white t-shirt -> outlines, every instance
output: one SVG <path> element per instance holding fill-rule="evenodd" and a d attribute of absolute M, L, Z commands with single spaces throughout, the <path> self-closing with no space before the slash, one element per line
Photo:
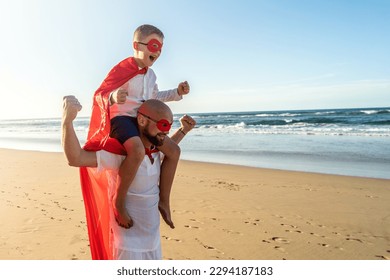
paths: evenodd
<path fill-rule="evenodd" d="M 114 249 L 124 250 L 136 253 L 157 252 L 161 252 L 160 231 L 160 219 L 158 207 L 159 197 L 159 183 L 161 163 L 160 158 L 160 152 L 153 153 L 154 163 L 152 164 L 148 156 L 145 157 L 139 168 L 133 181 L 128 190 L 126 200 L 126 208 L 133 221 L 133 226 L 129 229 L 118 226 L 111 212 L 110 226 L 112 230 L 112 234 Z M 110 178 L 109 183 L 109 197 L 111 197 L 118 181 L 118 171 L 122 161 L 125 157 L 102 150 L 96 153 L 98 165 L 97 172 L 106 172 L 106 176 Z"/>
<path fill-rule="evenodd" d="M 144 101 L 151 99 L 157 99 L 163 102 L 174 101 L 178 101 L 182 99 L 182 96 L 179 95 L 176 88 L 171 90 L 163 91 L 159 91 L 156 82 L 157 78 L 154 72 L 150 67 L 145 74 L 139 74 L 132 78 L 118 89 L 114 90 L 111 94 L 115 94 L 118 90 L 122 89 L 127 91 L 128 95 L 124 104 L 118 104 L 116 103 L 110 106 L 110 118 L 118 116 L 126 116 L 137 117 L 137 111 Z"/>

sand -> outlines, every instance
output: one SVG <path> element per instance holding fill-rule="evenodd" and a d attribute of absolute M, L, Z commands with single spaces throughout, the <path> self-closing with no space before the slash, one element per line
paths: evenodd
<path fill-rule="evenodd" d="M 184 161 L 180 161 L 172 195 L 173 218 L 176 226 L 174 230 L 162 223 L 161 230 L 164 259 L 213 260 L 217 259 L 230 260 L 254 259 L 269 260 L 329 260 L 377 260 L 390 259 L 390 180 L 317 174 Z M 35 152 L 0 149 L 0 259 L 19 260 L 23 259 L 48 260 L 90 259 L 83 203 L 79 184 L 78 169 L 67 166 L 64 156 L 60 153 Z"/>

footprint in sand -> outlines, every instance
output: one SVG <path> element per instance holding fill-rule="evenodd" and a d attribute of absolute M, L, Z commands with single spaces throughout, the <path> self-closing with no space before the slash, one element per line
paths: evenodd
<path fill-rule="evenodd" d="M 330 245 L 323 243 L 319 243 L 317 244 L 323 247 L 329 247 Z"/>
<path fill-rule="evenodd" d="M 196 238 L 194 239 L 206 249 L 210 250 L 214 250 L 219 253 L 224 255 L 225 253 L 212 246 L 207 245 L 203 243 L 203 242 Z"/>
<path fill-rule="evenodd" d="M 24 219 L 24 224 L 31 224 L 36 220 L 33 218 L 26 218 L 28 219 Z"/>
<path fill-rule="evenodd" d="M 281 237 L 272 237 L 271 240 L 279 243 L 288 244 L 290 243 L 288 240 Z"/>
<path fill-rule="evenodd" d="M 222 229 L 223 231 L 229 233 L 229 234 L 240 235 L 244 235 L 242 233 L 230 230 L 226 229 Z"/>
<path fill-rule="evenodd" d="M 356 241 L 362 243 L 364 243 L 361 239 L 355 238 L 346 238 L 347 241 Z"/>
<path fill-rule="evenodd" d="M 195 219 L 190 219 L 190 221 L 202 224 L 204 224 L 204 223 Z"/>
<path fill-rule="evenodd" d="M 241 189 L 240 185 L 234 184 L 235 183 L 230 183 L 222 181 L 218 181 L 213 185 L 211 186 L 214 187 L 218 187 L 223 188 L 229 190 L 235 191 L 239 191 Z"/>
<path fill-rule="evenodd" d="M 298 227 L 293 225 L 285 224 L 281 223 L 283 224 L 279 224 L 282 226 L 294 228 L 298 228 Z"/>
<path fill-rule="evenodd" d="M 282 219 L 285 219 L 285 217 L 277 214 L 272 216 L 274 216 L 274 217 Z"/>
<path fill-rule="evenodd" d="M 326 236 L 317 234 L 312 232 L 309 234 L 317 237 L 326 238 Z"/>
<path fill-rule="evenodd" d="M 292 233 L 303 233 L 303 231 L 299 230 L 285 230 L 285 232 Z"/>
<path fill-rule="evenodd" d="M 195 212 L 193 211 L 184 210 L 186 211 L 179 211 L 173 210 L 173 212 L 175 212 L 177 214 L 195 214 Z"/>
<path fill-rule="evenodd" d="M 163 236 L 161 237 L 169 241 L 175 241 L 180 243 L 183 241 L 179 239 L 175 239 L 167 236 Z"/>
<path fill-rule="evenodd" d="M 185 225 L 183 226 L 187 228 L 200 229 L 199 227 L 195 226 L 187 225 Z"/>
<path fill-rule="evenodd" d="M 245 221 L 245 224 L 249 224 L 257 226 L 260 225 L 261 220 L 259 219 L 255 219 L 253 220 Z"/>
<path fill-rule="evenodd" d="M 279 250 L 277 251 L 285 252 L 285 249 L 279 246 L 275 246 L 274 249 Z"/>
<path fill-rule="evenodd" d="M 390 255 L 376 255 L 375 257 L 386 260 L 390 260 Z"/>

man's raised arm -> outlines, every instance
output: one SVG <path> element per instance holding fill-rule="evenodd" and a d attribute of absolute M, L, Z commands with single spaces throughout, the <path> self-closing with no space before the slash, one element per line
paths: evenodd
<path fill-rule="evenodd" d="M 97 163 L 96 152 L 92 152 L 86 151 L 82 149 L 74 129 L 73 122 L 82 107 L 76 97 L 72 96 L 65 96 L 63 99 L 63 105 L 62 128 L 62 145 L 64 150 L 65 156 L 70 166 L 81 167 L 81 166 L 92 167 L 96 167 Z"/>
<path fill-rule="evenodd" d="M 170 138 L 177 144 L 179 144 L 181 141 L 186 135 L 189 132 L 195 127 L 196 123 L 196 121 L 191 117 L 187 115 L 184 115 L 184 116 L 180 118 L 181 127 L 176 131 L 174 133 Z"/>

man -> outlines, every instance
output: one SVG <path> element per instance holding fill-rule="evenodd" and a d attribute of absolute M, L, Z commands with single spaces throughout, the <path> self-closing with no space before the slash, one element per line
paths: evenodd
<path fill-rule="evenodd" d="M 132 226 L 128 229 L 121 227 L 116 223 L 109 204 L 117 183 L 118 170 L 124 156 L 111 153 L 103 150 L 95 152 L 85 151 L 81 147 L 73 127 L 73 121 L 82 107 L 74 96 L 65 96 L 62 125 L 62 142 L 66 158 L 70 166 L 79 166 L 92 167 L 85 170 L 97 183 L 92 185 L 99 188 L 99 195 L 91 197 L 90 190 L 83 189 L 83 194 L 86 207 L 88 228 L 93 259 L 161 259 L 161 249 L 159 227 L 160 220 L 158 211 L 160 166 L 161 161 L 160 154 L 156 148 L 163 143 L 173 121 L 173 115 L 168 106 L 157 100 L 149 100 L 144 102 L 138 111 L 137 122 L 141 140 L 146 150 L 146 154 L 133 182 L 130 186 L 126 199 L 126 208 L 133 220 Z M 190 116 L 184 116 L 181 120 L 181 126 L 170 138 L 178 144 L 195 125 L 195 121 Z M 103 200 L 96 203 L 102 196 Z"/>

